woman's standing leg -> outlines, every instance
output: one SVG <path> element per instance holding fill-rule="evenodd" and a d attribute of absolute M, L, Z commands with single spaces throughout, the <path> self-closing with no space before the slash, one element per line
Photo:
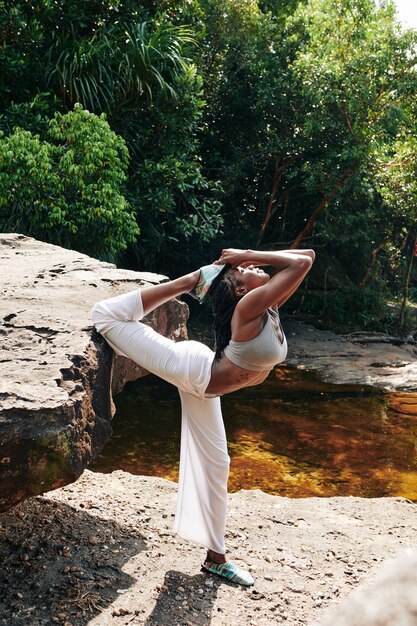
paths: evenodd
<path fill-rule="evenodd" d="M 225 554 L 225 546 L 224 542 L 227 506 L 227 485 L 230 461 L 227 449 L 227 444 L 219 397 L 201 400 L 180 390 L 182 410 L 180 472 L 176 515 L 174 529 L 182 538 L 196 542 L 219 554 Z"/>

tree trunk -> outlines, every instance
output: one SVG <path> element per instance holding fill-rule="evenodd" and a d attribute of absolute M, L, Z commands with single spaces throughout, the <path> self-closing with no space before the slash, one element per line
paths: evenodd
<path fill-rule="evenodd" d="M 329 203 L 346 184 L 355 171 L 359 168 L 359 164 L 357 163 L 348 168 L 335 186 L 332 191 L 325 195 L 323 199 L 310 216 L 304 228 L 297 236 L 289 248 L 299 248 L 300 242 L 308 236 L 312 230 L 319 216 Z"/>
<path fill-rule="evenodd" d="M 360 283 L 360 286 L 364 286 L 367 282 L 368 280 L 373 267 L 376 261 L 377 254 L 383 249 L 387 242 L 388 241 L 384 241 L 381 243 L 375 248 L 374 249 L 371 254 L 371 259 L 368 267 L 365 274 Z"/>
<path fill-rule="evenodd" d="M 409 289 L 409 285 L 413 263 L 414 257 L 417 256 L 417 236 L 416 236 L 412 245 L 410 257 L 403 293 L 403 299 L 400 311 L 399 318 L 399 331 L 401 334 L 403 333 L 405 310 L 408 299 Z"/>
<path fill-rule="evenodd" d="M 281 179 L 282 173 L 282 169 L 280 165 L 280 160 L 277 156 L 275 164 L 275 169 L 270 197 L 267 208 L 266 213 L 258 238 L 257 242 L 257 246 L 259 246 L 265 231 L 274 213 L 273 206 L 275 199 L 279 183 Z"/>

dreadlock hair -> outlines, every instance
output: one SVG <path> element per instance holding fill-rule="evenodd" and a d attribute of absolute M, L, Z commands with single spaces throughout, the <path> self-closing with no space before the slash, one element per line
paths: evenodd
<path fill-rule="evenodd" d="M 240 284 L 236 278 L 231 276 L 226 272 L 213 286 L 210 290 L 209 297 L 211 303 L 214 319 L 215 349 L 215 361 L 219 361 L 226 346 L 227 346 L 231 338 L 231 320 L 237 304 L 242 296 L 235 295 L 235 288 Z"/>

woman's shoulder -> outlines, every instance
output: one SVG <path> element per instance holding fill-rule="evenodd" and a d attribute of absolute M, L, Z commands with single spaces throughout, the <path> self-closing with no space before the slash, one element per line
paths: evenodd
<path fill-rule="evenodd" d="M 238 315 L 234 314 L 231 321 L 231 334 L 234 341 L 247 341 L 257 336 L 264 328 L 267 324 L 270 317 L 267 310 L 253 319 L 248 320 L 243 318 Z"/>
<path fill-rule="evenodd" d="M 255 317 L 247 320 L 246 316 L 242 316 L 239 311 L 237 307 L 236 307 L 231 320 L 231 326 L 244 326 L 250 324 L 252 325 L 258 323 L 264 324 L 267 320 L 269 315 L 268 309 L 259 314 Z"/>

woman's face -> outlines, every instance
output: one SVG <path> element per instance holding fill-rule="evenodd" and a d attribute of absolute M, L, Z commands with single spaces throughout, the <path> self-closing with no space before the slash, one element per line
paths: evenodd
<path fill-rule="evenodd" d="M 238 282 L 238 287 L 244 288 L 245 292 L 248 292 L 254 289 L 267 283 L 270 279 L 270 277 L 265 271 L 258 267 L 253 266 L 245 267 L 244 268 L 239 266 L 239 267 L 229 270 L 236 278 Z"/>

